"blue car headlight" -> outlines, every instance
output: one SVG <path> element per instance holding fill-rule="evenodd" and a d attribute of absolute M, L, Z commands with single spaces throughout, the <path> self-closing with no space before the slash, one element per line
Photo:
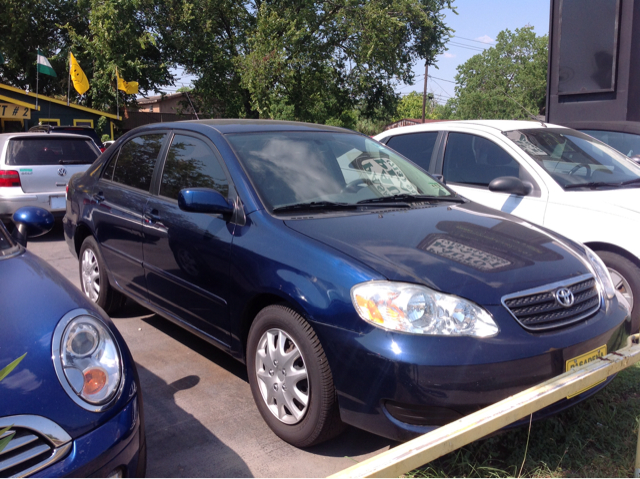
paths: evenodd
<path fill-rule="evenodd" d="M 72 400 L 85 409 L 96 412 L 104 410 L 112 403 L 123 387 L 123 369 L 121 352 L 113 335 L 104 323 L 88 311 L 79 309 L 66 314 L 59 322 L 54 332 L 52 346 L 52 354 L 54 365 L 59 381 Z"/>
<path fill-rule="evenodd" d="M 372 281 L 354 286 L 351 291 L 351 296 L 354 307 L 362 319 L 384 329 L 416 334 L 458 336 L 489 337 L 496 335 L 500 330 L 489 313 L 483 308 L 465 299 L 433 290 L 424 286 L 406 283 L 383 281 Z"/>

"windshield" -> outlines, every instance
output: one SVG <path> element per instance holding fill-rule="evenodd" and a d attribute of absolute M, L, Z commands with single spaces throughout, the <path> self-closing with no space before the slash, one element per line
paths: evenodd
<path fill-rule="evenodd" d="M 14 253 L 17 248 L 16 244 L 8 233 L 3 223 L 0 221 L 0 257 Z"/>
<path fill-rule="evenodd" d="M 232 134 L 227 137 L 265 205 L 270 209 L 302 203 L 325 202 L 353 205 L 366 200 L 390 197 L 424 195 L 436 197 L 450 197 L 454 194 L 417 167 L 391 150 L 367 137 L 358 134 L 322 132 L 269 132 L 253 134 Z"/>
<path fill-rule="evenodd" d="M 564 188 L 581 185 L 587 187 L 603 185 L 607 186 L 618 187 L 620 183 L 631 182 L 630 186 L 638 186 L 635 180 L 640 181 L 640 168 L 619 152 L 597 140 L 583 133 L 574 130 L 561 128 L 542 128 L 538 129 L 515 130 L 502 133 L 515 143 L 547 171 L 554 180 Z"/>
<path fill-rule="evenodd" d="M 580 130 L 585 133 L 603 142 L 629 157 L 640 155 L 640 135 L 620 132 L 597 130 Z"/>

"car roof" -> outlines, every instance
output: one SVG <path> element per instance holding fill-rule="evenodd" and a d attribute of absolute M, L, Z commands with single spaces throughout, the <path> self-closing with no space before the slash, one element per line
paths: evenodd
<path fill-rule="evenodd" d="M 457 127 L 466 126 L 472 127 L 477 130 L 501 132 L 503 131 L 522 130 L 546 127 L 559 128 L 565 128 L 562 126 L 530 120 L 455 120 L 457 121 L 438 122 L 391 129 L 380 134 L 385 137 L 394 134 L 427 131 L 435 131 L 457 129 Z"/>
<path fill-rule="evenodd" d="M 151 127 L 168 129 L 173 128 L 184 128 L 191 124 L 196 124 L 210 127 L 222 134 L 243 133 L 249 133 L 273 131 L 315 131 L 351 133 L 357 133 L 351 130 L 345 128 L 309 123 L 289 121 L 268 120 L 246 119 L 209 119 L 205 120 L 190 120 L 166 123 L 158 123 L 138 128 L 144 129 Z"/>

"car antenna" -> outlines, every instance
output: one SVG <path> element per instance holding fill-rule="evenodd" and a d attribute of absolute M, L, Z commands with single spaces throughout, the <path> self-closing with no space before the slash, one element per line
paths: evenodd
<path fill-rule="evenodd" d="M 544 128 L 547 128 L 547 126 L 544 122 L 540 120 L 527 109 L 522 105 L 514 99 L 508 95 L 509 94 L 504 93 L 506 97 L 510 99 L 524 110 L 532 120 L 539 122 Z"/>

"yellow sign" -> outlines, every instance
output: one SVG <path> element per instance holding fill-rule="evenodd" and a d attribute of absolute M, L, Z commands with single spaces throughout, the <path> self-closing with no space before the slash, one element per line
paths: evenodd
<path fill-rule="evenodd" d="M 608 346 L 604 345 L 600 347 L 582 355 L 571 359 L 566 361 L 566 371 L 568 372 L 576 367 L 581 366 L 598 359 L 600 357 L 604 357 L 607 353 L 607 347 Z M 606 379 L 602 380 L 566 398 L 569 399 L 580 394 L 605 381 Z"/>
<path fill-rule="evenodd" d="M 9 103 L 0 103 L 0 118 L 6 118 L 22 120 L 23 119 L 31 119 L 31 109 L 27 107 L 17 105 Z"/>

